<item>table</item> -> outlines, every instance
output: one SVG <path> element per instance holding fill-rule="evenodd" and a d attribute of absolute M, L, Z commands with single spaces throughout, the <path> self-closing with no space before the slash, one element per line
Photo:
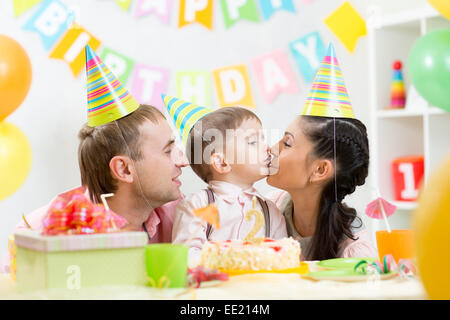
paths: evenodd
<path fill-rule="evenodd" d="M 203 283 L 199 289 L 161 289 L 139 286 L 107 286 L 88 288 L 82 288 L 78 290 L 58 289 L 52 289 L 23 293 L 17 293 L 16 284 L 11 278 L 9 274 L 0 274 L 0 299 L 92 299 L 107 300 L 121 299 L 125 300 L 132 299 L 139 300 L 143 299 L 218 300 L 260 300 L 341 299 L 426 299 L 426 294 L 421 282 L 417 277 L 407 278 L 398 277 L 387 280 L 376 280 L 360 282 L 313 281 L 302 278 L 299 274 L 284 274 L 260 273 L 258 274 L 248 274 L 230 277 L 228 281 L 223 282 L 215 281 L 208 283 Z M 310 270 L 315 270 L 313 265 Z"/>

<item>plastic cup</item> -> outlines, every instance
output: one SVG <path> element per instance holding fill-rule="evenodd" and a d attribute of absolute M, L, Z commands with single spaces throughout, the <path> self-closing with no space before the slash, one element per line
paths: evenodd
<path fill-rule="evenodd" d="M 146 246 L 146 270 L 152 286 L 164 288 L 166 287 L 171 288 L 179 288 L 185 286 L 187 272 L 188 250 L 187 246 L 179 244 L 162 243 L 160 244 L 150 244 Z"/>
<path fill-rule="evenodd" d="M 399 259 L 414 259 L 415 255 L 414 248 L 414 237 L 413 230 L 407 229 L 402 229 L 398 230 L 391 230 L 391 234 L 385 230 L 376 232 L 376 237 L 379 256 L 380 261 L 382 261 L 383 257 L 388 254 L 391 254 L 398 264 Z"/>

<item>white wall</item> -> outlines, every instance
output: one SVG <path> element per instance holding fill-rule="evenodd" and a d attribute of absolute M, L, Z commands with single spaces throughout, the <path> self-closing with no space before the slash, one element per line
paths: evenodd
<path fill-rule="evenodd" d="M 112 0 L 61 0 L 65 3 L 79 8 L 81 25 L 98 37 L 104 45 L 119 51 L 140 63 L 165 67 L 171 70 L 168 93 L 175 96 L 174 72 L 184 70 L 212 70 L 219 67 L 244 63 L 249 67 L 250 79 L 258 115 L 267 129 L 284 129 L 298 113 L 309 90 L 302 78 L 289 51 L 288 43 L 310 32 L 318 30 L 326 46 L 330 41 L 334 44 L 352 103 L 357 117 L 365 123 L 369 123 L 367 76 L 367 38 L 360 39 L 354 53 L 350 54 L 323 23 L 323 19 L 339 6 L 342 0 L 313 0 L 311 5 L 305 6 L 301 0 L 294 1 L 298 13 L 278 12 L 270 20 L 258 23 L 241 21 L 229 29 L 225 29 L 219 2 L 215 3 L 213 32 L 199 25 L 191 25 L 181 29 L 177 28 L 178 1 L 174 1 L 169 25 L 162 24 L 155 16 L 146 16 L 136 21 L 131 12 L 122 12 Z M 77 132 L 86 119 L 86 102 L 85 77 L 83 73 L 77 78 L 73 77 L 67 65 L 60 60 L 51 60 L 42 45 L 38 35 L 20 29 L 31 13 L 14 18 L 12 8 L 12 1 L 2 0 L 0 4 L 0 33 L 5 34 L 19 41 L 28 53 L 32 61 L 33 77 L 31 88 L 25 101 L 7 120 L 20 128 L 27 136 L 32 146 L 33 160 L 30 174 L 20 189 L 7 199 L 0 201 L 0 258 L 7 249 L 7 238 L 23 212 L 27 214 L 34 209 L 49 202 L 56 194 L 80 184 L 77 159 Z M 260 94 L 250 64 L 251 59 L 280 48 L 286 51 L 301 91 L 299 95 L 281 94 L 272 104 L 266 104 Z M 424 5 L 425 0 L 372 0 L 353 0 L 350 1 L 363 17 L 367 16 L 367 8 L 372 5 L 378 5 L 383 12 L 394 12 Z M 183 174 L 183 193 L 191 193 L 204 186 L 188 167 Z M 368 187 L 359 188 L 349 200 L 362 214 L 365 204 L 370 200 Z M 257 185 L 263 193 L 270 189 L 262 180 Z M 214 106 L 218 103 L 214 91 L 212 95 Z"/>

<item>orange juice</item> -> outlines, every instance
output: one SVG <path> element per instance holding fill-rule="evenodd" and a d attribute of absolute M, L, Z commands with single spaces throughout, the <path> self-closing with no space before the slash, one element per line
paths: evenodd
<path fill-rule="evenodd" d="M 391 230 L 391 233 L 385 230 L 376 232 L 376 237 L 379 256 L 380 261 L 382 261 L 383 257 L 388 254 L 391 254 L 398 264 L 399 259 L 415 259 L 414 244 L 414 237 L 413 230 L 407 229 L 401 229 L 399 230 Z"/>

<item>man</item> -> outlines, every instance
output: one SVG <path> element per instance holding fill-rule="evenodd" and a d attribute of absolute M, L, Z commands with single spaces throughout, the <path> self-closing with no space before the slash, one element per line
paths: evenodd
<path fill-rule="evenodd" d="M 79 133 L 80 142 L 78 150 L 78 156 L 82 186 L 80 188 L 93 202 L 101 203 L 101 195 L 107 193 L 115 194 L 107 200 L 111 210 L 125 218 L 128 223 L 126 230 L 146 231 L 150 243 L 171 242 L 173 219 L 176 205 L 183 196 L 179 190 L 181 183 L 178 179 L 182 168 L 188 165 L 188 161 L 180 149 L 176 148 L 173 133 L 164 116 L 156 107 L 145 105 L 139 105 L 88 46 L 86 52 L 88 84 L 88 123 L 83 126 Z M 16 226 L 14 232 L 28 227 L 26 221 L 34 230 L 40 230 L 50 204 L 34 211 Z M 8 255 L 2 263 L 9 265 Z M 71 190 L 58 196 L 65 197 Z"/>

